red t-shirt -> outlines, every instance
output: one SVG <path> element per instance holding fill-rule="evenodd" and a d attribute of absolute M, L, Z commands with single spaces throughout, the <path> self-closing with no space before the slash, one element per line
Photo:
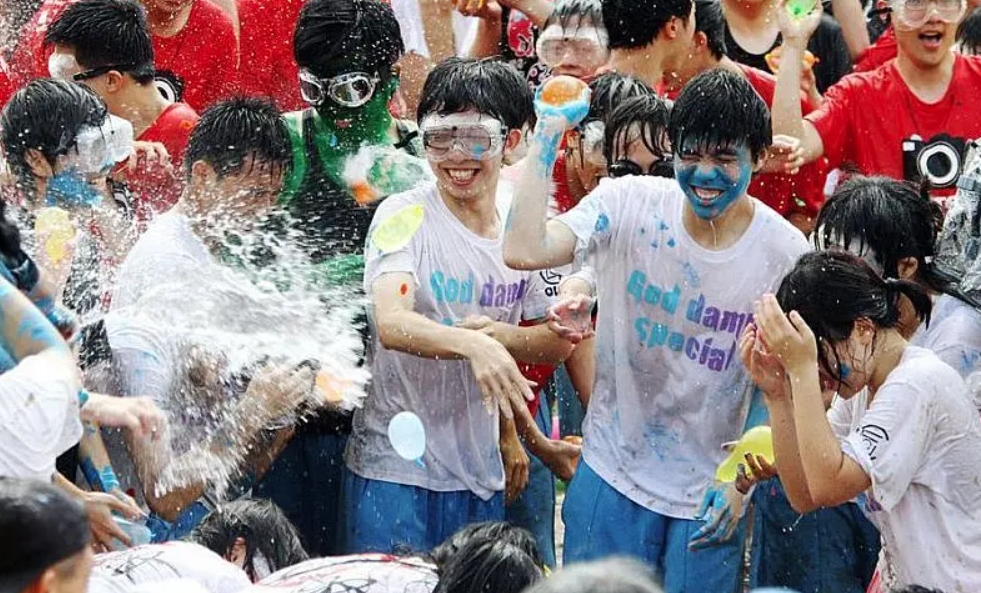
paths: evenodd
<path fill-rule="evenodd" d="M 14 87 L 11 79 L 6 61 L 0 56 L 0 112 L 12 96 L 14 92 Z"/>
<path fill-rule="evenodd" d="M 822 158 L 805 166 L 795 175 L 768 173 L 754 176 L 748 192 L 762 201 L 783 216 L 798 212 L 814 217 L 824 202 L 824 186 L 828 170 L 826 159 Z M 773 75 L 751 67 L 739 65 L 747 79 L 768 107 L 772 107 L 776 83 L 776 79 Z M 803 113 L 807 114 L 814 110 L 809 100 L 802 94 L 801 99 Z"/>
<path fill-rule="evenodd" d="M 238 92 L 237 85 L 238 62 L 237 57 L 237 43 L 233 23 L 226 13 L 206 0 L 195 0 L 186 25 L 178 34 L 166 38 L 154 35 L 153 40 L 156 67 L 158 72 L 158 84 L 169 76 L 175 77 L 184 87 L 183 95 L 171 95 L 171 99 L 179 99 L 199 112 L 217 101 L 230 97 Z"/>
<path fill-rule="evenodd" d="M 162 143 L 170 154 L 173 171 L 167 174 L 161 167 L 146 168 L 142 167 L 133 172 L 125 171 L 121 174 L 133 195 L 135 213 L 139 222 L 146 222 L 155 215 L 169 210 L 179 200 L 183 185 L 183 157 L 192 131 L 199 118 L 198 114 L 190 107 L 183 103 L 173 103 L 157 119 L 154 123 L 141 134 L 137 140 Z"/>
<path fill-rule="evenodd" d="M 242 92 L 250 96 L 259 96 L 271 98 L 279 109 L 285 112 L 301 110 L 306 107 L 300 95 L 297 65 L 293 53 L 293 35 L 296 22 L 303 4 L 302 0 L 239 0 L 240 39 L 241 59 L 240 79 Z"/>
<path fill-rule="evenodd" d="M 206 0 L 195 0 L 185 27 L 176 35 L 167 38 L 152 35 L 157 73 L 157 82 L 171 100 L 181 100 L 199 111 L 213 103 L 237 93 L 237 43 L 232 22 L 223 11 Z M 44 39 L 50 26 L 75 0 L 45 0 L 40 9 L 21 31 L 21 37 L 11 61 L 15 84 L 19 88 L 34 78 L 49 77 L 47 62 L 52 49 L 44 47 Z M 177 93 L 177 86 L 184 86 L 183 94 Z"/>
<path fill-rule="evenodd" d="M 815 126 L 823 141 L 824 152 L 833 168 L 849 162 L 862 174 L 877 174 L 918 183 L 924 172 L 928 172 L 936 188 L 932 193 L 937 199 L 954 195 L 956 181 L 961 171 L 967 142 L 981 136 L 981 111 L 977 110 L 977 97 L 981 96 L 981 57 L 955 55 L 952 78 L 945 96 L 935 104 L 924 103 L 911 92 L 902 79 L 894 61 L 872 72 L 855 73 L 847 76 L 827 92 L 823 106 L 805 118 Z"/>
<path fill-rule="evenodd" d="M 898 47 L 894 29 L 890 27 L 877 39 L 876 43 L 867 48 L 856 61 L 855 68 L 855 72 L 863 72 L 875 70 L 890 60 L 897 57 Z"/>

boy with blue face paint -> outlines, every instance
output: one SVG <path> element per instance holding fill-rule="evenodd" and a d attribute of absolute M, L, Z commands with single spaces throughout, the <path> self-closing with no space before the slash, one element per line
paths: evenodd
<path fill-rule="evenodd" d="M 720 446 L 765 420 L 755 391 L 735 353 L 740 329 L 752 320 L 753 300 L 774 287 L 807 247 L 803 234 L 746 191 L 753 173 L 760 168 L 772 140 L 767 107 L 745 79 L 729 71 L 710 70 L 692 80 L 676 102 L 667 132 L 674 150 L 676 180 L 650 176 L 630 176 L 604 181 L 572 211 L 546 222 L 550 143 L 582 116 L 584 99 L 557 108 L 538 103 L 539 121 L 527 156 L 531 163 L 519 182 L 505 240 L 505 259 L 513 268 L 534 269 L 585 260 L 595 269 L 595 290 L 603 296 L 596 328 L 596 380 L 585 423 L 582 461 L 568 491 L 564 507 L 566 563 L 624 554 L 640 558 L 658 567 L 667 592 L 738 590 L 743 537 L 732 537 L 739 529 L 744 500 L 731 484 L 714 484 L 715 469 L 726 455 Z M 575 314 L 561 303 L 551 311 L 561 327 Z"/>

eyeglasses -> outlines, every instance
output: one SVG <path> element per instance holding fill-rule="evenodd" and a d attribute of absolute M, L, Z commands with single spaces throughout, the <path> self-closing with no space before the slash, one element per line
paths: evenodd
<path fill-rule="evenodd" d="M 381 79 L 366 72 L 351 72 L 330 78 L 320 79 L 307 70 L 302 70 L 299 75 L 301 97 L 312 106 L 319 106 L 328 98 L 335 103 L 344 107 L 355 108 L 362 106 L 371 99 Z"/>
<path fill-rule="evenodd" d="M 549 67 L 557 66 L 565 61 L 567 56 L 570 63 L 579 64 L 590 64 L 601 63 L 605 61 L 608 53 L 604 46 L 595 40 L 587 38 L 580 38 L 561 38 L 543 39 L 538 43 L 537 54 L 540 60 Z"/>
<path fill-rule="evenodd" d="M 439 125 L 426 127 L 422 134 L 423 146 L 428 157 L 434 161 L 446 160 L 454 149 L 475 160 L 488 160 L 501 153 L 503 149 L 505 132 L 502 125 L 494 120 L 466 125 Z"/>
<path fill-rule="evenodd" d="M 966 9 L 966 3 L 962 0 L 895 0 L 893 4 L 893 11 L 904 26 L 911 29 L 919 28 L 926 24 L 934 13 L 942 20 L 948 23 L 954 23 L 960 20 Z"/>
<path fill-rule="evenodd" d="M 137 66 L 133 64 L 115 64 L 102 66 L 85 71 L 77 73 L 71 76 L 72 80 L 78 82 L 92 79 L 108 73 L 112 71 L 127 72 L 134 70 Z"/>
<path fill-rule="evenodd" d="M 666 159 L 661 159 L 656 161 L 645 171 L 636 163 L 630 160 L 624 159 L 615 162 L 608 167 L 608 176 L 611 178 L 616 178 L 628 176 L 639 176 L 643 175 L 670 178 L 674 178 L 674 170 L 673 161 Z"/>

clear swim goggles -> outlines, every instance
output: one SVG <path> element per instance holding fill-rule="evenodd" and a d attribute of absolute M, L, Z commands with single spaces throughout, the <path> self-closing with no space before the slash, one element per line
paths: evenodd
<path fill-rule="evenodd" d="M 916 29 L 926 25 L 934 14 L 941 20 L 947 23 L 958 23 L 968 7 L 965 0 L 894 0 L 892 4 L 893 14 L 904 29 Z"/>
<path fill-rule="evenodd" d="M 318 106 L 328 99 L 341 106 L 351 108 L 355 108 L 365 105 L 373 96 L 376 88 L 380 81 L 379 77 L 363 72 L 351 72 L 325 79 L 320 79 L 307 70 L 301 70 L 299 75 L 301 97 L 312 106 Z"/>
<path fill-rule="evenodd" d="M 479 161 L 488 160 L 500 154 L 503 150 L 506 131 L 502 123 L 494 118 L 478 117 L 471 114 L 451 114 L 446 116 L 432 115 L 426 117 L 421 127 L 423 145 L 428 158 L 438 162 L 448 159 L 455 148 L 465 157 Z"/>
<path fill-rule="evenodd" d="M 102 126 L 84 126 L 75 137 L 72 143 L 60 148 L 57 153 L 64 161 L 65 168 L 71 168 L 86 176 L 105 175 L 118 163 L 128 158 L 134 151 L 134 132 L 132 124 L 126 120 L 109 114 Z"/>
<path fill-rule="evenodd" d="M 546 28 L 539 37 L 536 47 L 537 55 L 542 62 L 551 68 L 564 63 L 577 64 L 593 70 L 605 63 L 609 57 L 608 42 L 608 35 L 605 29 L 596 27 L 564 28 L 560 25 L 555 24 Z"/>

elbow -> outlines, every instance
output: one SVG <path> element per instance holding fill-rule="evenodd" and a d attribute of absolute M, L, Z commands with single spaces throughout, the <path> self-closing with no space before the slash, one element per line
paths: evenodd
<path fill-rule="evenodd" d="M 803 499 L 796 497 L 791 497 L 788 492 L 788 500 L 792 509 L 797 513 L 802 515 L 810 513 L 821 508 L 821 505 L 816 504 L 811 498 Z"/>
<path fill-rule="evenodd" d="M 571 356 L 575 349 L 575 344 L 557 336 L 556 337 L 557 342 L 548 354 L 550 359 L 546 362 L 557 365 L 564 363 Z"/>
<path fill-rule="evenodd" d="M 396 349 L 397 345 L 401 342 L 401 337 L 405 335 L 404 331 L 400 329 L 399 324 L 387 319 L 378 319 L 375 324 L 374 331 L 378 334 L 379 341 L 384 348 L 389 350 Z"/>
<path fill-rule="evenodd" d="M 503 253 L 505 263 L 510 269 L 525 271 L 532 271 L 541 268 L 535 265 L 537 263 L 525 255 L 518 253 L 516 249 L 510 246 L 505 242 Z"/>
<path fill-rule="evenodd" d="M 154 488 L 148 488 L 144 493 L 147 504 L 152 511 L 161 518 L 169 522 L 174 522 L 186 508 L 174 493 L 168 493 L 158 497 L 154 493 Z"/>

